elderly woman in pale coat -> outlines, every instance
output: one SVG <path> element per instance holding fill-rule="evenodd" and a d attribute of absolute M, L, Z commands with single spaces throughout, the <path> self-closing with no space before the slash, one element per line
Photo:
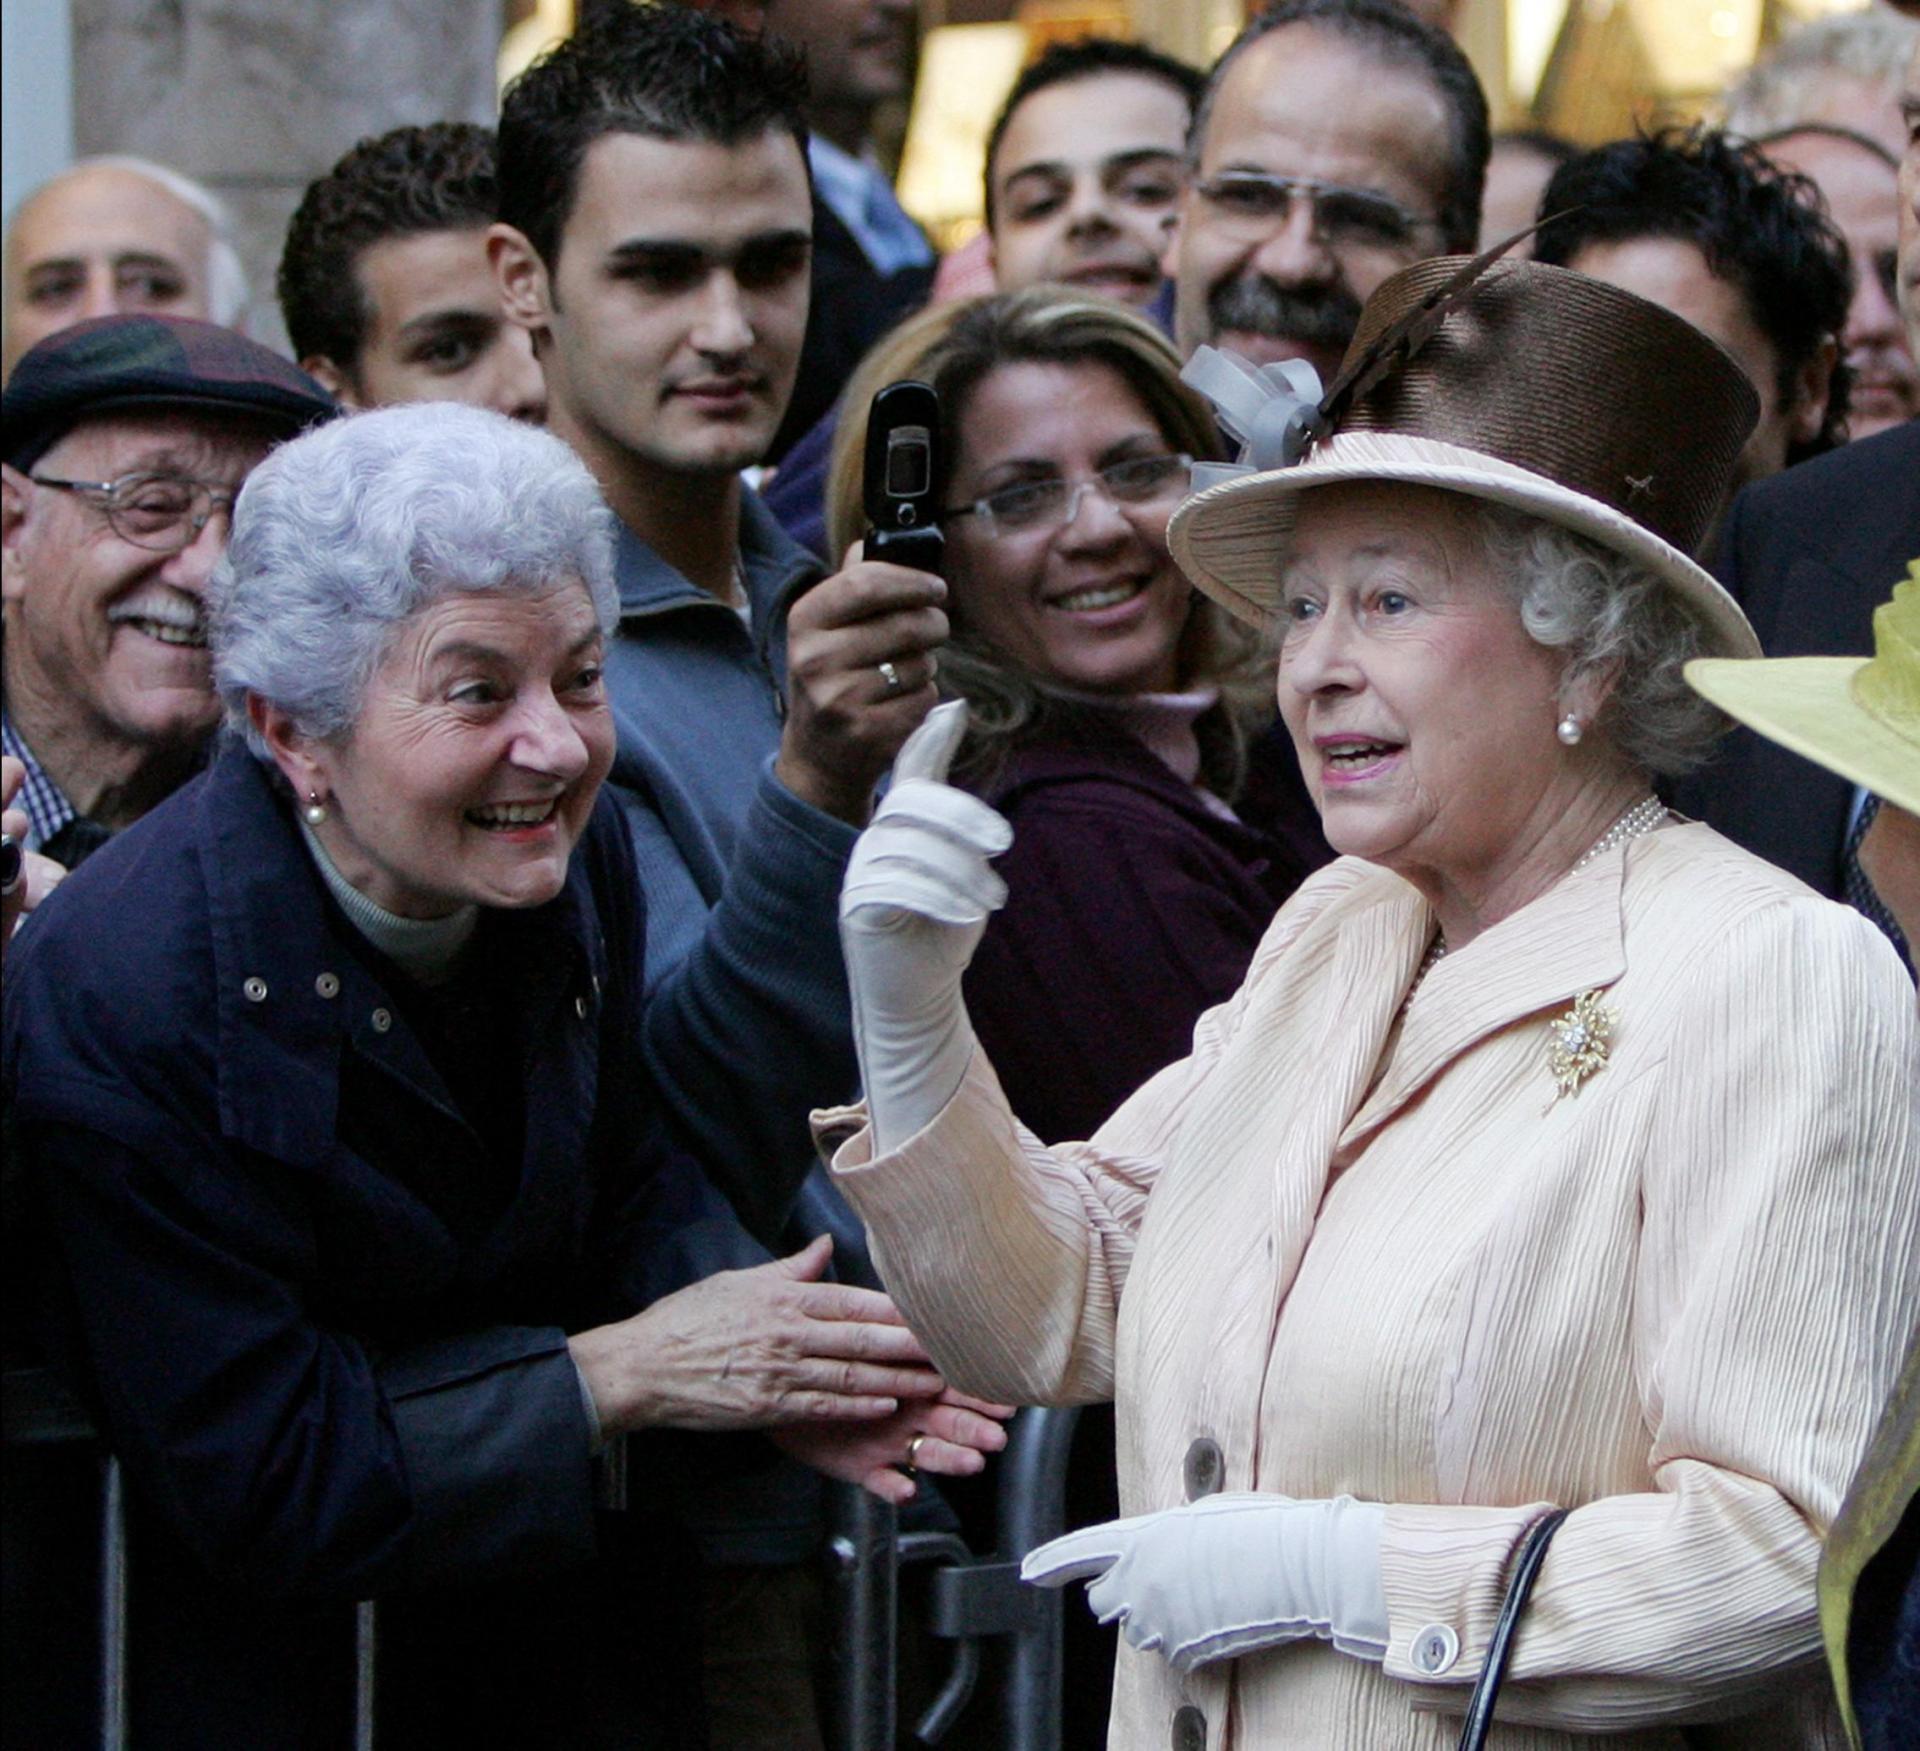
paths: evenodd
<path fill-rule="evenodd" d="M 1754 414 L 1754 394 L 1726 354 L 1667 312 L 1564 270 L 1506 262 L 1463 290 L 1441 260 L 1408 268 L 1375 294 L 1308 459 L 1213 485 L 1175 516 L 1173 548 L 1199 587 L 1248 616 L 1280 619 L 1280 702 L 1339 859 L 1279 912 L 1238 995 L 1200 1020 L 1190 1057 L 1151 1080 L 1086 1144 L 1044 1149 L 1018 1123 L 973 1042 L 957 985 L 993 894 L 998 818 L 938 781 L 952 721 L 928 724 L 850 868 L 842 915 L 871 1115 L 821 1116 L 890 1288 L 944 1371 L 973 1390 L 1022 1401 L 1118 1400 L 1122 1521 L 1072 1534 L 1028 1560 L 1033 1579 L 1088 1578 L 1093 1606 L 1124 1624 L 1112 1743 L 1133 1749 L 1450 1746 L 1526 1533 L 1551 1507 L 1569 1509 L 1538 1575 L 1489 1743 L 1509 1747 L 1624 1746 L 1839 1744 L 1818 1661 L 1815 1559 L 1920 1310 L 1920 1056 L 1911 991 L 1887 942 L 1866 922 L 1657 803 L 1653 780 L 1697 762 L 1723 722 L 1692 701 L 1679 671 L 1693 654 L 1757 654 L 1740 611 L 1690 558 Z"/>

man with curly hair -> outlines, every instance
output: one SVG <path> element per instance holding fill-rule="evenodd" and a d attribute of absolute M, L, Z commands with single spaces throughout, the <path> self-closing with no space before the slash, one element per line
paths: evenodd
<path fill-rule="evenodd" d="M 1716 130 L 1669 130 L 1604 145 L 1570 159 L 1555 172 L 1542 197 L 1540 213 L 1564 215 L 1539 232 L 1536 259 L 1584 272 L 1646 297 L 1691 321 L 1727 349 L 1747 372 L 1761 398 L 1761 417 L 1739 460 L 1729 492 L 1835 446 L 1845 435 L 1849 380 L 1840 349 L 1852 291 L 1847 248 L 1808 180 L 1772 165 L 1758 148 Z"/>
<path fill-rule="evenodd" d="M 277 292 L 292 344 L 304 367 L 349 407 L 364 408 L 418 400 L 456 400 L 536 421 L 544 417 L 545 388 L 526 329 L 506 320 L 487 254 L 486 232 L 496 213 L 495 148 L 492 130 L 466 122 L 402 127 L 358 143 L 328 172 L 309 187 L 291 221 L 278 272 Z"/>

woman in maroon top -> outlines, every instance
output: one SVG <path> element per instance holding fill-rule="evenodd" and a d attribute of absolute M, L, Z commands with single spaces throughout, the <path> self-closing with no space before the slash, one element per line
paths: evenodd
<path fill-rule="evenodd" d="M 1276 715 L 1272 667 L 1247 631 L 1188 586 L 1168 554 L 1166 523 L 1188 489 L 1189 461 L 1222 453 L 1210 410 L 1179 378 L 1178 358 L 1162 333 L 1122 306 L 1055 287 L 940 306 L 909 321 L 866 358 L 842 405 L 865 411 L 876 389 L 902 377 L 930 382 L 941 398 L 951 640 L 938 657 L 941 692 L 969 702 L 970 726 L 955 775 L 1011 822 L 1014 843 L 997 864 L 1009 890 L 965 976 L 966 1005 L 1016 1114 L 1046 1142 L 1084 1138 L 1157 1069 L 1188 1054 L 1196 1018 L 1237 990 L 1268 922 L 1302 877 L 1330 857 L 1286 738 L 1267 733 Z M 1072 1751 L 1104 1745 L 1114 1632 L 1068 1613 L 1063 1743 Z M 1066 1515 L 1074 1526 L 1111 1518 L 1117 1510 L 1111 1406 L 1083 1409 L 1068 1473 Z M 867 420 L 848 417 L 840 425 L 828 487 L 829 533 L 838 552 L 863 532 L 860 483 Z M 949 1490 L 974 1536 L 991 1543 L 980 1504 Z M 1240 797 L 1258 797 L 1260 813 L 1236 811 Z"/>
<path fill-rule="evenodd" d="M 930 382 L 941 396 L 951 643 L 940 655 L 941 691 L 969 701 L 972 723 L 958 775 L 1012 821 L 1015 841 L 999 866 L 1010 890 L 966 976 L 968 1010 L 1020 1118 L 1047 1142 L 1084 1137 L 1153 1072 L 1186 1053 L 1198 1014 L 1237 989 L 1259 938 L 1282 900 L 1327 854 L 1309 810 L 1304 831 L 1275 830 L 1284 803 L 1255 824 L 1233 808 L 1274 713 L 1270 668 L 1244 630 L 1190 589 L 1167 553 L 1166 524 L 1187 489 L 1189 462 L 1220 453 L 1207 406 L 1180 382 L 1177 355 L 1154 327 L 1110 301 L 1045 287 L 936 308 L 907 323 L 865 360 L 844 405 L 864 410 L 875 388 L 904 376 Z M 864 419 L 844 421 L 829 487 L 830 529 L 838 548 L 859 535 Z M 1285 753 L 1251 788 L 1265 799 L 1299 781 Z"/>

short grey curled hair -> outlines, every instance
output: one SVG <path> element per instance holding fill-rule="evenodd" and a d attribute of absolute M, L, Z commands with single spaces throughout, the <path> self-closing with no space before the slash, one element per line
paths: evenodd
<path fill-rule="evenodd" d="M 1659 777 L 1679 777 L 1703 764 L 1730 721 L 1687 685 L 1682 670 L 1690 658 L 1713 654 L 1703 627 L 1666 582 L 1639 562 L 1559 525 L 1504 506 L 1478 500 L 1474 505 L 1481 538 L 1494 573 L 1513 593 L 1525 631 L 1538 643 L 1566 655 L 1569 676 L 1617 667 L 1617 676 L 1595 727 L 1638 769 Z"/>
<path fill-rule="evenodd" d="M 303 735 L 326 740 L 351 732 L 364 690 L 399 628 L 420 610 L 452 593 L 540 592 L 567 580 L 584 582 L 604 631 L 618 619 L 613 573 L 613 520 L 589 472 L 566 444 L 544 431 L 487 410 L 455 403 L 427 403 L 358 414 L 316 428 L 276 450 L 247 478 L 234 509 L 231 541 L 209 585 L 209 635 L 214 681 L 229 723 L 263 762 L 271 755 L 246 716 L 249 693 L 285 710 Z"/>

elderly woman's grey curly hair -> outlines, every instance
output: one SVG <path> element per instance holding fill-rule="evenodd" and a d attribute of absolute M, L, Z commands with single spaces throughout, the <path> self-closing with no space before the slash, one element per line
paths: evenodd
<path fill-rule="evenodd" d="M 1595 727 L 1638 769 L 1659 777 L 1679 777 L 1705 762 L 1730 721 L 1686 684 L 1682 670 L 1690 658 L 1713 654 L 1704 630 L 1668 584 L 1635 561 L 1559 525 L 1501 506 L 1481 502 L 1475 506 L 1481 539 L 1494 572 L 1514 594 L 1524 628 L 1537 643 L 1566 654 L 1569 675 L 1613 671 L 1614 680 Z"/>
<path fill-rule="evenodd" d="M 302 734 L 319 741 L 350 734 L 366 687 L 399 629 L 420 610 L 450 594 L 501 591 L 540 594 L 562 582 L 583 582 L 605 631 L 618 619 L 613 572 L 613 520 L 589 472 L 565 443 L 541 430 L 476 407 L 434 402 L 360 414 L 320 427 L 277 449 L 249 477 L 235 505 L 231 541 L 209 585 L 209 635 L 214 681 L 229 724 L 264 762 L 272 756 L 247 716 L 250 693 L 285 711 Z"/>

